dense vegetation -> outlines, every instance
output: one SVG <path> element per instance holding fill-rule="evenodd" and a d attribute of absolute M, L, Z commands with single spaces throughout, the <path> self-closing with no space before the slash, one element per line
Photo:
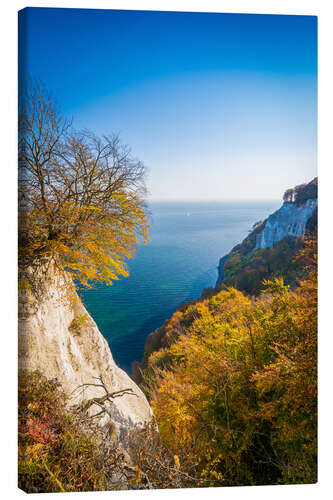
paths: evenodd
<path fill-rule="evenodd" d="M 231 286 L 250 294 L 258 294 L 262 289 L 262 284 L 263 280 L 270 279 L 283 276 L 285 283 L 294 286 L 298 280 L 305 277 L 305 273 L 304 268 L 301 262 L 294 262 L 298 251 L 303 247 L 303 242 L 291 237 L 287 237 L 280 241 L 272 248 L 259 249 L 250 254 L 245 254 L 240 251 L 232 251 L 224 266 L 224 272 L 223 287 Z"/>
<path fill-rule="evenodd" d="M 195 464 L 182 468 L 188 457 L 172 454 L 162 442 L 154 421 L 143 428 L 134 429 L 130 437 L 126 454 L 112 434 L 112 424 L 100 427 L 96 419 L 86 414 L 85 405 L 69 408 L 67 398 L 56 380 L 48 380 L 38 372 L 19 371 L 18 457 L 18 486 L 27 493 L 52 492 L 97 491 L 104 490 L 165 488 L 188 487 L 200 484 L 200 478 L 196 477 Z"/>
<path fill-rule="evenodd" d="M 174 453 L 187 456 L 187 464 L 195 464 L 201 478 L 213 485 L 274 484 L 279 483 L 307 483 L 316 481 L 317 405 L 317 285 L 315 240 L 311 240 L 299 253 L 298 258 L 307 271 L 307 276 L 294 291 L 280 279 L 264 282 L 265 290 L 256 298 L 247 296 L 234 288 L 227 288 L 208 298 L 175 313 L 167 324 L 164 340 L 167 346 L 150 354 L 144 374 L 145 389 L 152 405 L 163 441 Z"/>
<path fill-rule="evenodd" d="M 284 202 L 292 202 L 298 205 L 304 204 L 307 200 L 312 199 L 316 199 L 318 196 L 318 179 L 317 177 L 307 184 L 302 184 L 286 190 L 283 196 Z"/>

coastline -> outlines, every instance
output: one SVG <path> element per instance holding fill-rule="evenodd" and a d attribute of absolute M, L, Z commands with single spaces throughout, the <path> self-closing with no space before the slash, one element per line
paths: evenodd
<path fill-rule="evenodd" d="M 221 285 L 224 278 L 224 266 L 226 262 L 230 255 L 230 253 L 220 258 L 219 263 L 217 268 L 218 272 L 218 275 L 215 287 L 219 286 Z"/>

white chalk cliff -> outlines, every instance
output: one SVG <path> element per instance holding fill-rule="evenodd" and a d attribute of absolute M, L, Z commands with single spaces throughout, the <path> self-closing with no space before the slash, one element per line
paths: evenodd
<path fill-rule="evenodd" d="M 101 425 L 108 424 L 119 441 L 125 441 L 130 430 L 152 419 L 152 411 L 143 393 L 127 374 L 116 365 L 107 342 L 75 292 L 71 278 L 67 273 L 59 272 L 53 262 L 48 262 L 35 271 L 29 270 L 32 283 L 36 281 L 36 293 L 33 293 L 31 288 L 23 287 L 19 290 L 19 322 L 18 326 L 19 342 L 19 369 L 38 370 L 48 378 L 57 378 L 64 390 L 70 397 L 69 401 L 70 405 L 105 395 L 105 389 L 91 385 L 79 388 L 80 385 L 93 383 L 98 384 L 97 377 L 101 377 L 109 392 L 115 392 L 130 389 L 130 393 L 115 398 L 112 403 L 107 403 L 109 412 L 102 415 Z M 98 413 L 99 407 L 94 404 L 90 409 L 91 413 Z"/>
<path fill-rule="evenodd" d="M 265 248 L 273 248 L 273 246 L 287 236 L 292 237 L 299 238 L 305 234 L 307 222 L 317 207 L 317 199 L 308 199 L 304 204 L 298 205 L 294 203 L 284 203 L 281 208 L 269 216 L 264 227 L 256 236 L 256 242 L 253 251 Z"/>

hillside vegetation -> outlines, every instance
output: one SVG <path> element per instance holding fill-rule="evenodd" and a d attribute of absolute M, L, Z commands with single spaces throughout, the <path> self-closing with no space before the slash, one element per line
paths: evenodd
<path fill-rule="evenodd" d="M 250 254 L 245 254 L 238 250 L 233 250 L 224 265 L 224 276 L 222 288 L 232 286 L 249 294 L 253 294 L 257 295 L 263 288 L 262 284 L 264 279 L 272 279 L 283 276 L 285 283 L 294 287 L 298 280 L 305 277 L 305 271 L 301 262 L 295 260 L 297 253 L 303 246 L 303 241 L 289 237 L 285 237 L 272 248 L 259 249 Z"/>
<path fill-rule="evenodd" d="M 227 288 L 204 300 L 175 313 L 165 327 L 164 343 L 168 345 L 150 354 L 143 375 L 145 388 L 154 411 L 163 442 L 175 453 L 187 456 L 187 465 L 195 464 L 201 478 L 211 485 L 236 485 L 316 482 L 317 390 L 317 307 L 316 242 L 312 238 L 296 257 L 307 271 L 307 277 L 293 290 L 279 278 L 264 282 L 264 289 L 257 298 L 251 298 L 235 288 Z"/>
<path fill-rule="evenodd" d="M 73 407 L 67 405 L 68 397 L 63 391 L 56 379 L 49 380 L 38 372 L 22 370 L 19 374 L 18 453 L 18 487 L 28 493 L 63 492 L 138 489 L 192 487 L 202 483 L 194 464 L 189 465 L 185 456 L 173 454 L 163 443 L 154 422 L 148 423 L 143 427 L 133 429 L 129 450 L 125 453 L 114 438 L 112 422 L 102 429 L 98 423 L 98 419 L 87 414 L 91 400 L 84 405 Z M 95 398 L 101 408 L 105 408 L 102 398 Z"/>

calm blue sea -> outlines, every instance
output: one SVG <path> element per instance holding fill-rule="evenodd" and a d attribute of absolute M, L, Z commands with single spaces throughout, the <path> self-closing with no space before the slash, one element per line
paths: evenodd
<path fill-rule="evenodd" d="M 255 203 L 243 202 L 158 202 L 150 204 L 151 217 L 150 244 L 139 246 L 136 257 L 128 261 L 130 277 L 116 282 L 110 287 L 99 285 L 96 289 L 85 290 L 81 295 L 87 308 L 110 345 L 114 357 L 118 365 L 130 373 L 132 360 L 141 360 L 144 350 L 145 341 L 149 333 L 159 327 L 183 302 L 200 297 L 203 288 L 214 286 L 217 278 L 217 266 L 220 258 L 234 246 L 243 240 L 254 223 L 265 218 L 282 204 L 276 201 Z"/>

